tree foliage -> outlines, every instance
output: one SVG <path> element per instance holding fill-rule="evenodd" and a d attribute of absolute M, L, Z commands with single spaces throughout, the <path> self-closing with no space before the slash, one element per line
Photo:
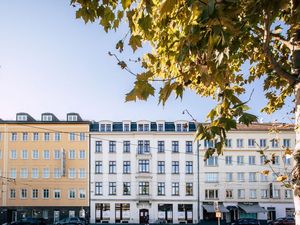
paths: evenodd
<path fill-rule="evenodd" d="M 165 104 L 172 92 L 179 98 L 187 88 L 202 96 L 209 96 L 218 102 L 216 107 L 211 110 L 207 116 L 210 123 L 206 125 L 198 124 L 197 139 L 217 139 L 215 148 L 207 156 L 216 152 L 220 154 L 225 141 L 227 131 L 236 128 L 237 123 L 249 124 L 257 120 L 256 116 L 247 113 L 247 102 L 242 102 L 239 96 L 245 93 L 245 86 L 259 79 L 263 79 L 263 87 L 268 104 L 261 110 L 270 114 L 283 106 L 286 98 L 294 92 L 294 86 L 298 81 L 298 77 L 293 73 L 291 56 L 294 49 L 299 49 L 299 43 L 294 43 L 292 37 L 296 30 L 299 29 L 300 5 L 298 1 L 276 0 L 136 0 L 71 0 L 71 4 L 77 8 L 76 17 L 82 19 L 86 22 L 99 22 L 106 31 L 117 29 L 121 23 L 127 23 L 129 28 L 128 36 L 117 43 L 116 47 L 121 53 L 128 42 L 133 51 L 143 47 L 144 42 L 150 44 L 152 51 L 144 54 L 140 62 L 144 70 L 141 74 L 136 74 L 136 81 L 133 88 L 126 96 L 126 101 L 145 100 L 156 92 L 152 82 L 161 81 L 161 86 L 158 93 L 160 103 Z M 248 74 L 242 74 L 241 65 L 250 62 L 250 69 Z M 124 61 L 119 61 L 119 65 L 124 69 L 129 69 Z"/>

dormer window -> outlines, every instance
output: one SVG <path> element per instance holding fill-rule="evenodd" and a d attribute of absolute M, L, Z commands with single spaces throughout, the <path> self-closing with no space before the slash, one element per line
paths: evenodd
<path fill-rule="evenodd" d="M 139 124 L 138 127 L 138 131 L 143 131 L 143 124 Z"/>
<path fill-rule="evenodd" d="M 78 121 L 78 116 L 76 115 L 68 115 L 67 120 L 70 121 Z"/>
<path fill-rule="evenodd" d="M 52 115 L 43 115 L 42 117 L 42 121 L 52 121 L 53 119 Z"/>
<path fill-rule="evenodd" d="M 160 132 L 164 131 L 164 124 L 158 124 L 158 131 Z"/>
<path fill-rule="evenodd" d="M 142 131 L 140 132 L 146 131 L 150 131 L 150 125 L 148 124 L 138 124 L 138 131 Z"/>
<path fill-rule="evenodd" d="M 149 124 L 144 124 L 144 131 L 149 131 Z"/>
<path fill-rule="evenodd" d="M 112 130 L 112 125 L 110 124 L 100 124 L 100 132 L 111 132 Z"/>
<path fill-rule="evenodd" d="M 19 114 L 21 115 L 17 115 L 17 121 L 27 121 L 28 120 L 28 116 L 24 114 Z"/>
<path fill-rule="evenodd" d="M 188 124 L 186 123 L 180 123 L 176 124 L 176 131 L 179 132 L 187 132 L 188 130 Z"/>
<path fill-rule="evenodd" d="M 123 127 L 123 131 L 125 132 L 129 132 L 130 130 L 130 124 L 124 124 Z"/>
<path fill-rule="evenodd" d="M 177 124 L 176 126 L 176 130 L 177 132 L 181 132 L 182 130 L 182 124 Z"/>

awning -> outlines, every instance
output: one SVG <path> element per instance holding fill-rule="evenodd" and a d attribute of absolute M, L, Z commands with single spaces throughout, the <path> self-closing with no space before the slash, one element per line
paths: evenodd
<path fill-rule="evenodd" d="M 238 206 L 239 207 L 247 213 L 261 213 L 268 212 L 258 204 L 247 204 L 239 203 Z"/>
<path fill-rule="evenodd" d="M 203 208 L 209 213 L 214 213 L 215 211 L 214 205 L 203 204 Z M 223 206 L 225 205 L 219 204 L 219 210 L 223 213 L 230 212 Z"/>

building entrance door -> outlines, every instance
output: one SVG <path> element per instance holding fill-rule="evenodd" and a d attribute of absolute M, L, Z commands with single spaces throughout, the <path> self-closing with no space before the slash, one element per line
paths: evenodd
<path fill-rule="evenodd" d="M 139 220 L 140 222 L 138 223 L 143 224 L 149 224 L 149 210 L 147 209 L 140 209 L 139 214 L 140 219 Z"/>

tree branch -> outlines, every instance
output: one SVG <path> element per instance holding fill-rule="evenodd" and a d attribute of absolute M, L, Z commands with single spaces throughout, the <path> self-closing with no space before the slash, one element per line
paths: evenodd
<path fill-rule="evenodd" d="M 269 47 L 270 39 L 270 12 L 266 12 L 264 20 L 264 37 L 263 42 L 264 40 L 264 45 L 263 49 L 266 56 L 271 66 L 276 72 L 277 74 L 288 81 L 290 85 L 295 85 L 296 82 L 299 82 L 297 78 L 297 77 L 286 71 L 285 71 L 275 59 Z"/>

